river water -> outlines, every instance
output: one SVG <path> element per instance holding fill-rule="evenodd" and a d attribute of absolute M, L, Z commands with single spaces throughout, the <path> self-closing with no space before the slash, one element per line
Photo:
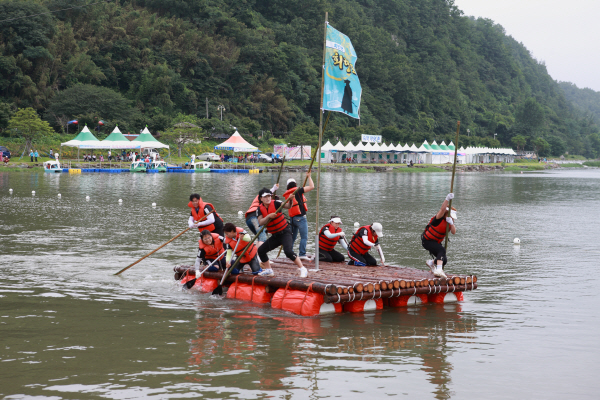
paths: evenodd
<path fill-rule="evenodd" d="M 459 209 L 458 232 L 450 243 L 448 271 L 479 276 L 479 290 L 467 292 L 461 304 L 431 305 L 306 319 L 268 307 L 181 291 L 173 280 L 172 265 L 193 263 L 198 235 L 190 232 L 118 277 L 113 274 L 187 228 L 189 193 L 197 192 L 214 204 L 224 220 L 244 224 L 237 211 L 245 211 L 260 188 L 273 185 L 277 175 L 173 174 L 63 174 L 0 171 L 0 397 L 9 399 L 154 398 L 371 398 L 392 396 L 423 399 L 598 398 L 597 361 L 599 357 L 600 299 L 595 283 L 600 247 L 596 214 L 600 208 L 600 170 L 590 169 L 518 174 L 457 174 L 454 205 Z M 448 191 L 450 175 L 434 173 L 340 174 L 322 174 L 321 222 L 333 213 L 339 215 L 350 231 L 354 222 L 384 224 L 382 244 L 388 263 L 425 269 L 426 254 L 417 239 L 429 218 L 436 212 Z M 313 243 L 315 192 L 309 194 L 311 239 Z M 515 237 L 521 238 L 521 246 L 512 245 Z M 300 172 L 289 176 L 302 179 Z"/>

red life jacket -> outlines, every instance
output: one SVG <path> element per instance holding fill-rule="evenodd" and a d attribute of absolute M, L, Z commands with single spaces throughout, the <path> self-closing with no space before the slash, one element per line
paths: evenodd
<path fill-rule="evenodd" d="M 250 207 L 246 213 L 245 214 L 245 218 L 248 218 L 249 214 L 254 213 L 259 206 L 260 204 L 258 195 L 253 201 Z"/>
<path fill-rule="evenodd" d="M 220 238 L 219 234 L 215 233 L 211 233 L 213 240 L 213 244 L 207 245 L 200 238 L 199 243 L 199 248 L 205 251 L 206 259 L 210 259 L 213 260 L 220 256 L 224 252 L 224 248 L 222 240 Z"/>
<path fill-rule="evenodd" d="M 423 233 L 423 238 L 426 240 L 432 240 L 441 243 L 444 239 L 446 235 L 446 231 L 447 223 L 445 218 L 436 226 L 431 225 L 435 217 L 435 216 L 431 218 L 429 223 L 426 227 Z"/>
<path fill-rule="evenodd" d="M 332 238 L 328 238 L 324 233 L 325 230 L 328 229 L 330 233 L 334 234 L 343 231 L 339 226 L 337 229 L 330 223 L 325 225 L 321 229 L 319 233 L 319 249 L 327 252 L 332 251 L 338 242 L 341 237 Z"/>
<path fill-rule="evenodd" d="M 229 245 L 233 251 L 237 246 L 235 254 L 239 257 L 248 243 L 242 240 L 238 246 L 238 242 L 244 235 L 244 229 L 236 226 L 236 236 L 232 239 L 225 236 L 225 243 Z M 240 261 L 241 264 L 249 263 L 255 256 L 257 252 L 257 246 L 253 243 Z"/>
<path fill-rule="evenodd" d="M 284 215 L 280 211 L 275 218 L 271 219 L 268 223 L 266 228 L 269 234 L 274 234 L 284 230 L 288 225 L 287 221 Z M 274 213 L 278 210 L 275 206 L 275 201 L 271 201 L 267 209 L 261 202 L 259 208 L 264 219 L 268 214 Z"/>
<path fill-rule="evenodd" d="M 296 196 L 295 195 L 292 201 L 292 205 L 288 211 L 288 213 L 290 217 L 294 217 L 301 214 L 301 210 L 300 207 L 301 207 L 296 198 Z M 295 187 L 286 191 L 283 196 L 286 200 L 299 188 Z M 302 195 L 303 202 L 302 205 L 303 209 L 304 207 L 305 212 L 309 210 L 307 210 L 306 201 L 307 201 L 303 193 Z"/>
<path fill-rule="evenodd" d="M 211 203 L 204 203 L 201 198 L 199 201 L 199 207 L 197 212 L 191 201 L 187 204 L 191 208 L 191 212 L 195 222 L 198 221 L 206 215 L 204 211 L 206 205 L 210 205 L 214 211 L 215 209 Z M 214 223 L 209 225 L 197 227 L 200 232 L 205 229 L 212 232 L 216 229 Z M 215 210 L 213 214 L 215 219 L 220 217 Z"/>
<path fill-rule="evenodd" d="M 373 243 L 376 243 L 379 237 L 372 231 L 371 226 L 364 226 L 359 228 L 353 236 L 349 246 L 355 253 L 360 254 L 365 254 L 369 251 L 371 247 L 366 245 L 363 241 L 361 234 L 359 237 L 359 234 L 363 228 L 367 230 L 368 234 L 368 240 Z"/>

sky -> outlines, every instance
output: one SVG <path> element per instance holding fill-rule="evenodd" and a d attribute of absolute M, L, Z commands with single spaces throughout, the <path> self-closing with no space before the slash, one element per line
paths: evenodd
<path fill-rule="evenodd" d="M 504 27 L 506 33 L 525 46 L 538 61 L 543 61 L 549 73 L 554 80 L 571 82 L 582 88 L 587 87 L 600 92 L 600 0 L 454 0 L 455 5 L 464 12 L 464 16 L 471 16 L 487 18 Z"/>

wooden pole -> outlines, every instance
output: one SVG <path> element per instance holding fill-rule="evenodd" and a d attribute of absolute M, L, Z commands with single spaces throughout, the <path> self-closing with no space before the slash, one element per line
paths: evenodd
<path fill-rule="evenodd" d="M 451 183 L 450 193 L 453 193 L 454 189 L 453 189 L 456 167 L 457 161 L 458 145 L 459 139 L 460 121 L 458 121 L 457 124 L 455 147 L 454 161 L 452 174 Z M 446 229 L 446 234 L 444 247 L 447 250 L 450 226 L 451 225 L 447 224 Z M 447 205 L 449 210 L 448 215 L 450 215 L 452 208 L 452 198 Z"/>
<path fill-rule="evenodd" d="M 151 255 L 168 244 L 176 239 L 192 228 L 188 228 L 183 231 L 171 239 L 154 250 L 146 255 L 135 262 L 124 268 L 118 272 L 113 275 L 119 275 L 123 272 L 130 268 Z M 197 221 L 195 221 L 196 223 L 200 222 L 204 220 L 211 214 L 215 212 L 214 208 L 213 210 Z"/>
<path fill-rule="evenodd" d="M 319 211 L 320 189 L 321 156 L 320 156 L 323 133 L 323 115 L 324 111 L 323 106 L 324 82 L 325 74 L 326 39 L 327 35 L 328 19 L 328 12 L 326 12 L 325 17 L 324 32 L 323 51 L 322 74 L 321 88 L 320 111 L 319 138 L 317 149 L 318 156 L 317 181 L 316 190 L 317 188 L 315 226 L 316 224 L 315 243 L 315 271 L 319 271 Z"/>

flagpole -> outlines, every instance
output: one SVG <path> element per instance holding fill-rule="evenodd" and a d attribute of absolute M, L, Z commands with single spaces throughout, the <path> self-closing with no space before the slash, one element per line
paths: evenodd
<path fill-rule="evenodd" d="M 321 146 L 323 134 L 323 115 L 324 111 L 323 106 L 324 82 L 325 74 L 325 65 L 326 43 L 328 20 L 328 12 L 326 12 L 325 17 L 324 31 L 323 52 L 322 77 L 321 86 L 320 114 L 319 133 L 318 145 L 316 150 L 318 159 L 317 176 L 317 183 L 316 216 L 315 255 L 315 270 L 319 272 L 319 209 L 320 187 L 321 157 Z"/>

